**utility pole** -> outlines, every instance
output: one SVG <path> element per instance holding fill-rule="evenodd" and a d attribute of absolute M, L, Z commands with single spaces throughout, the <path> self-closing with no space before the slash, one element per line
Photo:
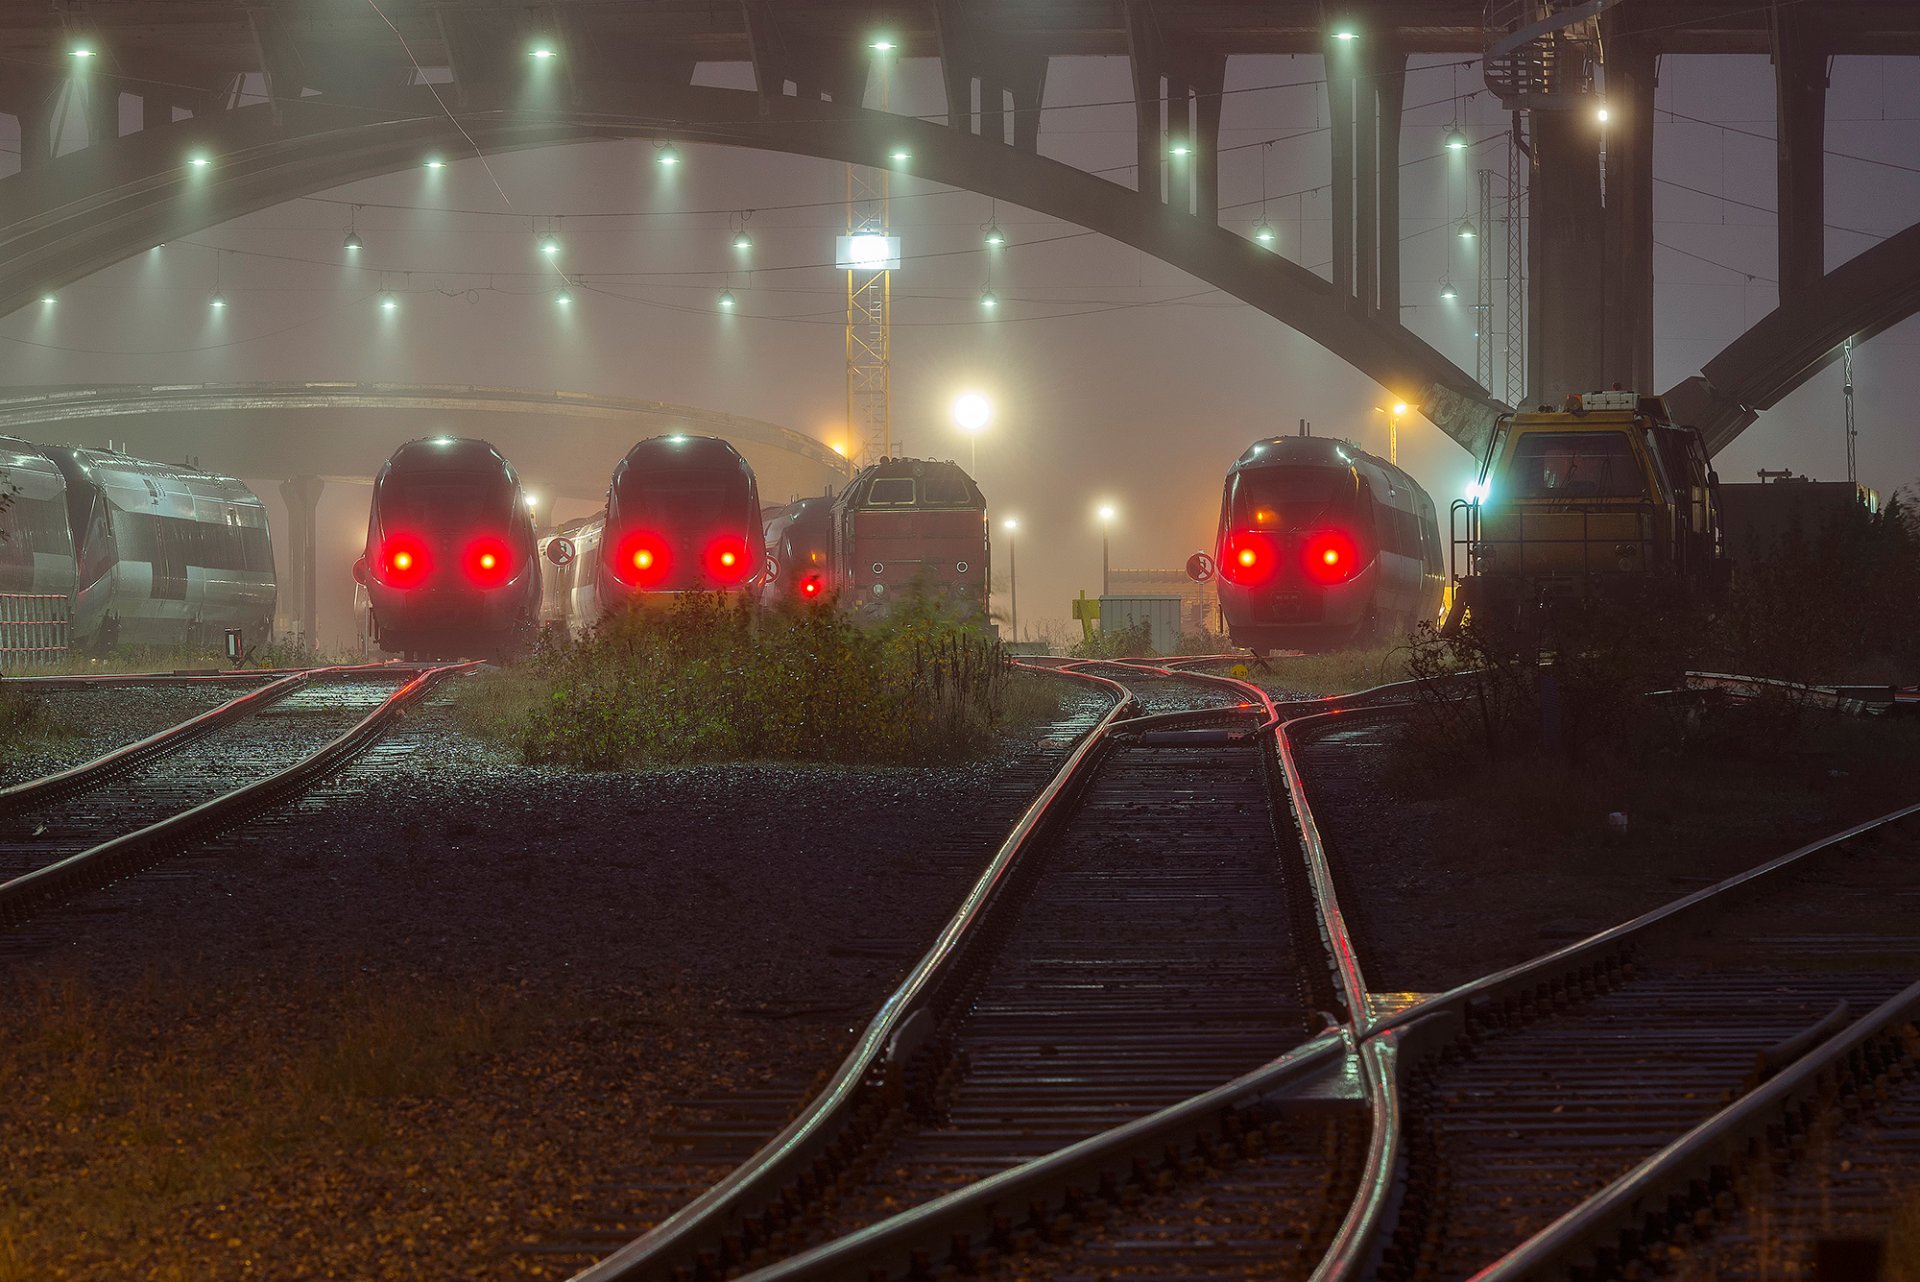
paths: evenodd
<path fill-rule="evenodd" d="M 1843 381 L 1844 423 L 1847 478 L 1850 484 L 1857 485 L 1857 470 L 1856 451 L 1857 431 L 1855 415 L 1855 392 L 1853 368 L 1853 355 L 1854 339 L 1850 335 L 1843 344 Z"/>
<path fill-rule="evenodd" d="M 891 405 L 890 271 L 883 261 L 877 269 L 850 262 L 847 269 L 847 303 L 845 345 L 848 440 L 859 464 L 869 464 L 892 454 Z M 846 167 L 846 236 L 887 237 L 890 233 L 890 172 L 849 163 Z M 888 110 L 890 95 L 890 58 L 882 51 L 877 71 L 881 79 L 881 111 Z"/>

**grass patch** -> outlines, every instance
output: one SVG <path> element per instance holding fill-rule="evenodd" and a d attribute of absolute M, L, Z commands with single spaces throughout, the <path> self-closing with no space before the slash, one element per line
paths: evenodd
<path fill-rule="evenodd" d="M 1022 692 L 1019 707 L 1009 705 L 1013 674 L 1003 648 L 979 627 L 950 618 L 928 601 L 908 598 L 881 627 L 858 628 L 828 602 L 768 612 L 716 595 L 687 594 L 666 605 L 625 610 L 611 615 L 578 641 L 549 633 L 523 665 L 468 684 L 458 716 L 469 730 L 510 744 L 524 760 L 596 768 L 699 761 L 756 759 L 896 763 L 962 760 L 989 752 L 1010 722 L 1046 709 L 1046 697 Z"/>
<path fill-rule="evenodd" d="M 1410 650 L 1404 643 L 1394 645 L 1269 658 L 1264 668 L 1250 659 L 1240 658 L 1203 666 L 1202 670 L 1249 679 L 1275 694 L 1323 696 L 1342 694 L 1409 679 L 1411 675 L 1408 665 Z"/>
<path fill-rule="evenodd" d="M 0 680 L 0 762 L 68 734 L 67 728 L 52 715 L 45 700 L 4 680 Z"/>

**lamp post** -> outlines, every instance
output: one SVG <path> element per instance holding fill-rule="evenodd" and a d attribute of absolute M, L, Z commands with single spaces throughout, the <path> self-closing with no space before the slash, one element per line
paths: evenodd
<path fill-rule="evenodd" d="M 967 391 L 956 396 L 950 408 L 951 417 L 956 426 L 970 438 L 970 473 L 977 474 L 977 438 L 992 419 L 993 405 L 985 395 L 977 391 Z"/>
<path fill-rule="evenodd" d="M 1401 417 L 1408 412 L 1409 407 L 1405 402 L 1395 401 L 1390 408 L 1375 407 L 1376 411 L 1387 415 L 1389 431 L 1389 462 L 1397 465 L 1397 436 Z"/>
<path fill-rule="evenodd" d="M 1103 504 L 1098 510 L 1102 531 L 1102 597 L 1110 595 L 1110 538 L 1111 526 L 1117 511 L 1112 504 Z"/>
<path fill-rule="evenodd" d="M 1010 604 L 1010 626 L 1016 643 L 1021 639 L 1018 627 L 1017 602 L 1017 546 L 1016 535 L 1018 524 L 1017 519 L 1009 517 L 1002 523 L 1007 535 L 1009 566 Z"/>

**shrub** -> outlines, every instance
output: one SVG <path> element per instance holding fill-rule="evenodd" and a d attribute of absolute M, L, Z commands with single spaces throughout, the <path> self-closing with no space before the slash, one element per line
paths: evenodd
<path fill-rule="evenodd" d="M 825 601 L 758 613 L 748 602 L 690 593 L 663 608 L 638 607 L 611 614 L 579 641 L 547 633 L 505 697 L 485 702 L 476 719 L 505 726 L 525 759 L 597 767 L 656 762 L 759 758 L 847 762 L 948 760 L 972 755 L 990 746 L 1004 717 L 1008 668 L 1002 649 L 975 624 L 952 619 L 924 600 L 904 599 L 886 624 L 870 629 L 857 626 Z"/>
<path fill-rule="evenodd" d="M 1070 656 L 1081 659 L 1109 659 L 1148 656 L 1154 654 L 1151 637 L 1151 626 L 1147 620 L 1141 619 L 1126 627 L 1109 630 L 1104 628 L 1096 629 L 1073 646 Z"/>

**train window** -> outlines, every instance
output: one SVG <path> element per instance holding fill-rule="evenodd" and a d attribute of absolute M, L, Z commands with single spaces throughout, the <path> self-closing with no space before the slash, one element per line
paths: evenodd
<path fill-rule="evenodd" d="M 1640 498 L 1646 497 L 1645 476 L 1625 432 L 1584 432 L 1580 433 L 1528 433 L 1518 438 L 1508 471 L 1499 488 L 1518 499 Z"/>
<path fill-rule="evenodd" d="M 623 475 L 613 496 L 624 520 L 643 515 L 662 518 L 677 525 L 702 526 L 715 524 L 750 506 L 740 472 L 711 469 L 671 469 L 648 472 L 630 471 Z"/>
<path fill-rule="evenodd" d="M 1261 468 L 1238 473 L 1233 490 L 1233 523 L 1236 528 L 1287 530 L 1307 529 L 1348 513 L 1352 510 L 1353 480 L 1350 472 L 1327 468 Z"/>
<path fill-rule="evenodd" d="M 911 506 L 915 500 L 915 483 L 913 477 L 879 477 L 872 482 L 867 499 L 867 506 Z"/>
<path fill-rule="evenodd" d="M 923 501 L 926 506 L 951 507 L 969 506 L 973 500 L 966 479 L 957 470 L 937 469 L 924 478 Z"/>
<path fill-rule="evenodd" d="M 512 496 L 511 485 L 503 475 L 478 472 L 451 472 L 447 473 L 389 475 L 378 490 L 382 522 L 388 529 L 431 530 L 463 530 L 508 517 Z"/>

